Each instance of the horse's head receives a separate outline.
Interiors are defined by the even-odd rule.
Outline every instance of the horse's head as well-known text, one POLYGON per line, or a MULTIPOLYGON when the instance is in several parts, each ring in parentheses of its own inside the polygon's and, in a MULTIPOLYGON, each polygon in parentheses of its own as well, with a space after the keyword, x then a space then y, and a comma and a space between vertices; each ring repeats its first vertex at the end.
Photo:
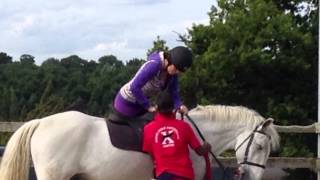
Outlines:
POLYGON ((213 148, 213 154, 218 155, 227 150, 236 148, 236 154, 239 165, 240 163, 240 168, 243 173, 243 179, 252 179, 257 180, 261 179, 264 171, 264 167, 271 151, 278 149, 280 138, 273 124, 273 119, 267 119, 267 120, 255 111, 242 106, 207 105, 209 106, 199 106, 188 113, 195 121, 199 128, 202 132, 207 142, 211 143, 213 148))
POLYGON ((277 148, 272 146, 272 139, 274 128, 269 128, 273 123, 273 119, 269 118, 258 125, 254 130, 246 131, 240 134, 237 138, 235 147, 237 160, 239 165, 240 165, 239 169, 241 174, 242 179, 247 179, 251 180, 253 179, 257 180, 262 178, 267 160, 270 154, 272 148, 277 148))

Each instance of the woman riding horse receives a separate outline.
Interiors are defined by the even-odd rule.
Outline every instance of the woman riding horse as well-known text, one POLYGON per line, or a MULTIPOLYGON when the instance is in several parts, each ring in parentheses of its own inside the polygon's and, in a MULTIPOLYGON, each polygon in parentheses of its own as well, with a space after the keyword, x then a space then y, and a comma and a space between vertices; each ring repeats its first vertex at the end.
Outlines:
POLYGON ((129 118, 141 116, 147 112, 152 112, 152 113, 156 111, 156 106, 151 105, 149 98, 152 97, 158 93, 167 89, 173 97, 174 101, 175 109, 183 113, 188 113, 188 108, 181 102, 178 90, 178 73, 183 72, 192 65, 192 54, 190 50, 185 47, 179 46, 167 51, 169 52, 159 51, 153 52, 148 58, 147 60, 140 68, 133 78, 120 89, 115 98, 113 105, 114 109, 117 113, 129 118))

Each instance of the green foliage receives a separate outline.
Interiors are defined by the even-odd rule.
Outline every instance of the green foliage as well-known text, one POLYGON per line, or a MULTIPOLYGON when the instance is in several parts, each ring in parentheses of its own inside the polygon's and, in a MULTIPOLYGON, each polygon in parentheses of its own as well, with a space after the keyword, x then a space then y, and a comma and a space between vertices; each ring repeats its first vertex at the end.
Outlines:
POLYGON ((9 56, 5 53, 4 52, 0 52, 0 64, 5 64, 12 63, 12 57, 9 56))
MULTIPOLYGON (((305 125, 313 123, 317 117, 317 70, 318 58, 317 54, 318 37, 317 33, 318 21, 318 1, 307 1, 312 8, 300 8, 304 3, 300 1, 244 0, 218 0, 220 9, 213 8, 209 13, 210 25, 194 25, 189 31, 187 45, 192 48, 195 58, 195 62, 192 68, 182 79, 182 89, 185 101, 194 106, 195 101, 200 104, 217 103, 215 104, 242 105, 253 108, 265 116, 271 116, 276 120, 276 124, 294 124, 305 125)), ((282 154, 291 156, 308 155, 315 153, 313 138, 302 137, 294 139, 284 136, 282 141, 283 149, 282 154)))
POLYGON ((157 51, 168 51, 169 48, 166 45, 166 41, 161 39, 160 40, 160 36, 157 36, 157 38, 154 42, 153 40, 153 47, 147 51, 147 56, 149 56, 152 52, 157 51))
POLYGON ((103 116, 109 109, 112 102, 113 98, 122 85, 130 79, 144 61, 139 59, 129 60, 126 66, 114 56, 109 55, 99 58, 98 62, 85 60, 75 55, 60 59, 50 58, 43 62, 41 66, 34 65, 34 56, 25 54, 20 57, 20 62, 13 62, 7 61, 11 58, 3 52, 0 57, 4 59, 2 64, 0 64, 0 99, 0 121, 26 121, 32 119, 41 117, 68 110, 79 110, 83 112, 98 116, 103 116))
POLYGON ((34 64, 35 62, 34 57, 32 55, 24 54, 20 56, 20 60, 21 64, 27 65, 30 64, 34 64))

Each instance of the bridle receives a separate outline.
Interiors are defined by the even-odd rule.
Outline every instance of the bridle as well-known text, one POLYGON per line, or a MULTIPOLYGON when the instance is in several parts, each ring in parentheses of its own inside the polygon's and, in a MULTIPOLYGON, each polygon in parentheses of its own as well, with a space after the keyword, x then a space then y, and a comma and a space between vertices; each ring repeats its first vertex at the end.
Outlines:
POLYGON ((246 148, 245 153, 244 160, 239 164, 241 165, 245 165, 243 164, 259 167, 265 169, 265 165, 260 164, 249 161, 248 160, 248 156, 250 148, 250 147, 252 144, 255 134, 257 133, 267 136, 269 139, 270 141, 271 137, 271 136, 260 130, 257 129, 262 125, 263 121, 262 123, 256 126, 256 127, 245 140, 244 138, 243 142, 235 149, 235 153, 246 141, 249 141, 246 148))

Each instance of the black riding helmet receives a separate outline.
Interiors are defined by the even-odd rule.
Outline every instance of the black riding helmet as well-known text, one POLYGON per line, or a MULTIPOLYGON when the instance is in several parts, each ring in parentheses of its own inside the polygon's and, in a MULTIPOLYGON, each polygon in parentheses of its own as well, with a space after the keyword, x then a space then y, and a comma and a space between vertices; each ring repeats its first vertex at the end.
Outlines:
POLYGON ((169 49, 168 55, 169 53, 169 60, 171 64, 175 65, 175 66, 179 71, 183 72, 192 65, 192 61, 193 61, 192 57, 192 53, 191 52, 188 48, 182 46, 178 46, 174 48, 170 50, 169 49))

